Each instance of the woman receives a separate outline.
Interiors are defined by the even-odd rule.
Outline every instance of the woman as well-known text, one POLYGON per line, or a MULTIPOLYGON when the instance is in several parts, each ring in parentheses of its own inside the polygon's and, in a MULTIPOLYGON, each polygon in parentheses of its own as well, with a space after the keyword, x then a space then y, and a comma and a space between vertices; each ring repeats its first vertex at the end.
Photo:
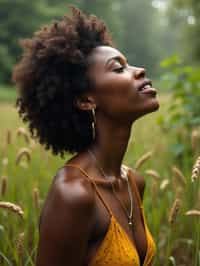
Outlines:
POLYGON ((156 90, 152 88, 151 81, 146 78, 145 69, 129 65, 124 55, 114 47, 107 29, 103 21, 94 16, 87 16, 73 6, 71 17, 65 17, 60 21, 41 29, 32 39, 24 40, 23 45, 25 52, 21 61, 15 69, 13 77, 19 88, 19 96, 17 102, 20 114, 24 121, 28 121, 30 130, 47 149, 52 149, 53 153, 63 156, 65 152, 77 153, 59 169, 54 178, 43 208, 40 221, 40 233, 36 266, 101 266, 106 265, 110 266, 151 265, 155 254, 155 244, 147 227, 143 213, 141 200, 144 192, 144 178, 130 168, 122 165, 123 158, 127 148, 133 122, 144 115, 157 110, 159 106, 156 96, 156 90))

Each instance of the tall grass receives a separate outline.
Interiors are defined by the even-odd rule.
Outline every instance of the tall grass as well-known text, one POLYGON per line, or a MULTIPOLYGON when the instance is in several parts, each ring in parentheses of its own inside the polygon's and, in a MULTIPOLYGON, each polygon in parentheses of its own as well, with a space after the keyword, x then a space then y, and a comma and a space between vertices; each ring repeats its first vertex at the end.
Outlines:
POLYGON ((4 102, 10 103, 14 102, 14 101, 16 98, 16 90, 12 87, 5 87, 5 85, 0 85, 0 103, 6 103, 4 102))
MULTIPOLYGON (((141 173, 146 177, 146 188, 144 200, 144 207, 150 229, 157 245, 157 257, 156 255, 154 266, 169 265, 186 266, 200 266, 200 217, 197 213, 192 215, 187 211, 196 210, 200 210, 200 200, 199 177, 193 183, 190 178, 192 170, 192 165, 185 165, 184 170, 178 169, 177 162, 173 160, 169 150, 169 146, 174 136, 172 132, 165 134, 156 123, 159 113, 167 115, 166 108, 170 101, 169 95, 161 95, 161 107, 159 112, 148 115, 137 122, 132 129, 132 133, 128 148, 123 162, 131 167, 136 166, 141 173), (177 198, 180 204, 178 210, 173 205, 177 198), (149 154, 144 161, 144 154, 149 154), (173 207, 176 211, 173 214, 173 207), (182 176, 177 177, 178 173, 182 176)), ((54 156, 28 137, 18 132, 27 132, 26 127, 19 119, 13 103, 0 103, 0 156, 0 202, 9 202, 18 205, 24 213, 22 218, 15 212, 10 209, 0 208, 0 265, 4 266, 9 265, 34 265, 38 236, 38 221, 39 215, 44 199, 53 176, 69 157, 69 154, 64 159, 54 156)))

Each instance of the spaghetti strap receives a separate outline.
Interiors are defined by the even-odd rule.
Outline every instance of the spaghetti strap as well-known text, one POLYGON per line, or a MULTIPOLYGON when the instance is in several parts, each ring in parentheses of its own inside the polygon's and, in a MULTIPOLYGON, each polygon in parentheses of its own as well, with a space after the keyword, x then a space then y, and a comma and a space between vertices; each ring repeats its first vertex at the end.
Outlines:
POLYGON ((85 170, 84 170, 79 166, 75 164, 68 163, 64 165, 67 166, 71 166, 75 168, 78 168, 86 177, 93 185, 95 190, 101 201, 110 215, 110 216, 114 216, 113 215, 111 210, 104 200, 103 197, 100 192, 94 180, 89 176, 85 170))
POLYGON ((133 186, 132 186, 134 189, 136 196, 138 200, 141 211, 142 216, 143 220, 143 224, 144 224, 146 230, 146 219, 144 214, 144 210, 142 200, 140 195, 139 190, 135 181, 136 180, 134 180, 130 178, 130 181, 133 186))

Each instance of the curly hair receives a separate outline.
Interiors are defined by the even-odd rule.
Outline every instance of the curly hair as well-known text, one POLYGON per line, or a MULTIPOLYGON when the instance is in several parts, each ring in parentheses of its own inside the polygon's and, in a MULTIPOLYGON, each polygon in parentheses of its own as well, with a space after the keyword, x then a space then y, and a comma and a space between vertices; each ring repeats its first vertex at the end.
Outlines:
POLYGON ((94 15, 87 15, 75 7, 71 7, 71 16, 65 16, 60 20, 52 23, 48 26, 44 26, 29 39, 25 39, 21 41, 21 45, 24 50, 23 55, 19 63, 15 67, 13 73, 13 80, 16 84, 18 89, 18 96, 15 105, 18 109, 19 116, 27 123, 32 137, 39 140, 40 144, 44 145, 45 149, 50 150, 56 155, 59 154, 63 157, 65 152, 73 153, 83 151, 92 141, 92 134, 91 125, 92 119, 91 112, 82 111, 74 105, 74 101, 79 95, 92 89, 91 83, 86 73, 89 65, 87 60, 88 56, 95 47, 103 45, 113 46, 112 40, 105 23, 94 15))

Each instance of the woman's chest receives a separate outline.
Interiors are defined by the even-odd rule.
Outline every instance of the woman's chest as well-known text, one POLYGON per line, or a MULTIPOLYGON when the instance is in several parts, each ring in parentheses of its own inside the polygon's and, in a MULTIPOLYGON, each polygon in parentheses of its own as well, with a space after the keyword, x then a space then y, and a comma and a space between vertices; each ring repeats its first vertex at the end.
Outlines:
POLYGON ((143 262, 145 258, 147 250, 147 242, 146 233, 143 221, 143 218, 139 204, 136 197, 133 194, 133 209, 132 226, 129 226, 128 212, 130 209, 130 200, 127 196, 127 192, 121 188, 120 193, 118 193, 118 197, 120 197, 120 200, 117 198, 109 191, 102 189, 101 192, 101 196, 103 197, 103 201, 97 197, 96 201, 95 220, 93 229, 91 233, 91 236, 88 247, 88 253, 89 257, 93 257, 97 251, 104 239, 109 230, 110 220, 112 214, 115 218, 115 219, 122 229, 122 233, 127 237, 130 242, 132 246, 137 252, 141 262, 143 262), (122 204, 124 205, 122 208, 122 204))

